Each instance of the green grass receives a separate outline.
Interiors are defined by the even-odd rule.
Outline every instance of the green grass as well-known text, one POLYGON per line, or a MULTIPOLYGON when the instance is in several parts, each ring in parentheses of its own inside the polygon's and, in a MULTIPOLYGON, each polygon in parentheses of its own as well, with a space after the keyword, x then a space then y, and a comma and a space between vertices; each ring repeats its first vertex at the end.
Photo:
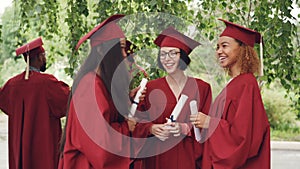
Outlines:
MULTIPOLYGON (((300 122, 298 121, 296 126, 292 128, 280 129, 271 129, 271 140, 276 141, 300 141, 300 122)), ((65 125, 65 117, 61 119, 62 125, 63 128, 65 125)), ((3 111, 2 113, 0 109, 0 115, 2 115, 3 111)))
POLYGON ((293 127, 295 128, 290 128, 285 130, 281 130, 271 129, 271 140, 278 141, 300 141, 300 128, 298 127, 293 127))

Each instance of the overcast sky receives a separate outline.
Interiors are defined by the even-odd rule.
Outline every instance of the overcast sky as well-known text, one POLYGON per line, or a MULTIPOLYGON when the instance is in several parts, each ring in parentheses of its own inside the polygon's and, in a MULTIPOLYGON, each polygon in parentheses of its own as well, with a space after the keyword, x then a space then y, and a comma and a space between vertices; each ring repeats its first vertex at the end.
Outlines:
POLYGON ((1 1, 0 10, 0 15, 2 15, 4 11, 7 6, 11 6, 12 5, 12 1, 14 0, 0 0, 1 1))

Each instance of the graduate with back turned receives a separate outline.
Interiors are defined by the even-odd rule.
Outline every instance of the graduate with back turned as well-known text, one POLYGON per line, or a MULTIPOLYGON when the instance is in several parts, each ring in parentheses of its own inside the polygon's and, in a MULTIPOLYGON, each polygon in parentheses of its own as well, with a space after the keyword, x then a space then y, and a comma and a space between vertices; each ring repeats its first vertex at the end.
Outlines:
POLYGON ((60 118, 66 115, 67 103, 70 90, 68 85, 61 81, 59 81, 52 75, 43 73, 46 69, 46 55, 43 46, 42 38, 38 38, 15 50, 17 55, 18 56, 22 54, 27 64, 26 70, 12 78, 0 89, 0 108, 8 117, 9 165, 9 169, 56 169, 58 165, 59 151, 59 144, 62 131, 61 128, 60 118))

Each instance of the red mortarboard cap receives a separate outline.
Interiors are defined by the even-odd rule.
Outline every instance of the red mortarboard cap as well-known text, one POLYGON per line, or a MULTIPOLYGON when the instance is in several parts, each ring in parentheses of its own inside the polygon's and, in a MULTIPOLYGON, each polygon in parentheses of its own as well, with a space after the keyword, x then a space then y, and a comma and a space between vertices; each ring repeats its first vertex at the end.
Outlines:
POLYGON ((41 46, 43 45, 42 38, 40 37, 36 39, 16 49, 16 54, 18 57, 21 53, 22 54, 25 56, 28 54, 30 55, 28 56, 33 56, 37 54, 45 52, 44 48, 41 46))
POLYGON ((225 29, 220 36, 226 36, 231 37, 235 39, 239 40, 249 46, 254 47, 255 42, 260 44, 260 62, 261 66, 260 67, 261 69, 259 73, 260 73, 260 76, 263 76, 263 46, 262 37, 260 33, 250 29, 233 23, 225 20, 223 19, 218 19, 222 21, 226 24, 226 28, 225 29))
POLYGON ((200 43, 188 37, 174 29, 172 26, 170 26, 159 34, 157 38, 156 38, 154 42, 157 46, 162 47, 174 47, 179 48, 183 50, 189 55, 193 49, 199 45, 200 45, 200 43))
POLYGON ((89 39, 91 40, 90 42, 92 47, 96 46, 106 41, 118 38, 125 38, 125 36, 123 32, 120 27, 116 24, 116 20, 121 18, 125 16, 126 15, 117 14, 108 18, 101 23, 95 27, 78 41, 78 42, 75 49, 77 50, 80 46, 85 40, 89 39))
POLYGON ((261 41, 261 35, 260 33, 250 29, 233 23, 225 20, 223 19, 218 19, 222 21, 226 24, 226 28, 225 29, 220 36, 226 36, 231 37, 235 39, 239 40, 244 43, 252 47, 254 47, 255 42, 256 43, 260 43, 261 41))
POLYGON ((37 54, 45 52, 44 48, 41 46, 43 45, 42 38, 40 37, 22 46, 21 47, 16 49, 16 55, 19 56, 20 54, 24 54, 22 55, 27 56, 26 59, 26 63, 27 61, 26 67, 25 80, 28 80, 29 78, 29 61, 30 61, 29 57, 32 56, 36 56, 37 54))

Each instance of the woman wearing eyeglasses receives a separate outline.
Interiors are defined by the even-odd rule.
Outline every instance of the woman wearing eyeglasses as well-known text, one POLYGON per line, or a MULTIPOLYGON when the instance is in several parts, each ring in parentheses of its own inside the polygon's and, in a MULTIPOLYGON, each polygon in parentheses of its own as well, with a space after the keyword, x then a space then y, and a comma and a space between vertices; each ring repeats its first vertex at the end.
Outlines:
POLYGON ((167 72, 167 76, 148 82, 146 95, 144 101, 138 106, 142 112, 137 112, 136 116, 139 122, 136 127, 133 133, 134 137, 139 137, 146 138, 142 148, 137 150, 139 151, 138 158, 139 168, 150 169, 187 169, 200 168, 199 164, 201 160, 202 145, 195 140, 194 132, 189 122, 190 110, 189 102, 193 100, 197 100, 198 111, 208 113, 212 98, 210 85, 202 80, 186 76, 184 71, 191 61, 189 55, 192 51, 199 43, 177 31, 173 27, 169 27, 162 32, 153 43, 160 47, 157 59, 159 67, 167 72), (182 108, 176 119, 172 119, 171 115, 176 105, 183 95, 188 97, 184 105, 182 103, 182 108))

